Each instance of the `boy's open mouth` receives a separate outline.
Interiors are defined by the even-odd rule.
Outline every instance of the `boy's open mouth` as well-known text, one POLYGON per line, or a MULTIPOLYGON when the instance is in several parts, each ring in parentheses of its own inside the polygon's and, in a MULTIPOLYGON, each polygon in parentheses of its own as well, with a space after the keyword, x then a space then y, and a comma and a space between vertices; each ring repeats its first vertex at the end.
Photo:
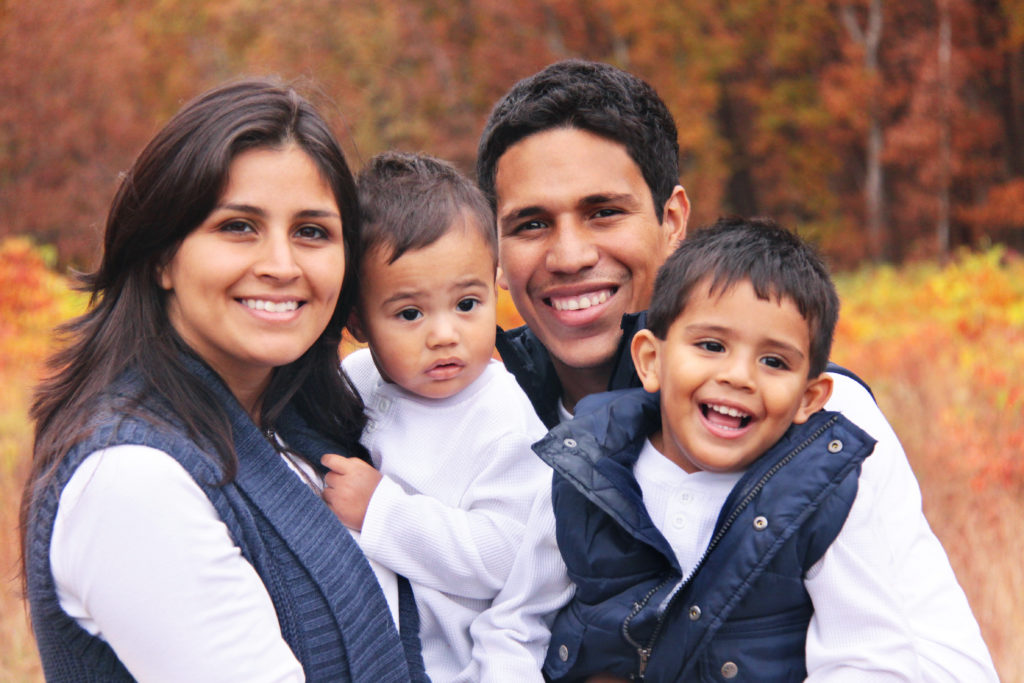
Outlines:
POLYGON ((721 428, 739 430, 748 426, 752 418, 751 415, 732 407, 715 404, 705 403, 701 403, 700 408, 705 419, 710 423, 721 428))

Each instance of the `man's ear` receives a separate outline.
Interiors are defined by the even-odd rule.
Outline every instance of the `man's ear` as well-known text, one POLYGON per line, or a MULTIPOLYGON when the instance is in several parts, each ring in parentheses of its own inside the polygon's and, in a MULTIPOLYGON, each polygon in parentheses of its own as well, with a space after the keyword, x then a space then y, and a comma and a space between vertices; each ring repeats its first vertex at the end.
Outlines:
POLYGON ((671 254, 678 246, 685 237, 691 206, 684 188, 680 185, 676 185, 663 207, 662 227, 665 232, 667 250, 665 257, 671 254))
POLYGON ((496 283, 498 287, 507 291, 509 290, 509 285, 507 280, 504 275, 504 272, 499 263, 496 270, 496 283))
POLYGON ((357 308, 353 308, 348 318, 346 326, 354 338, 361 343, 366 343, 367 339, 363 327, 357 308))
POLYGON ((649 329, 643 329, 636 333, 631 342, 630 349, 633 362, 644 389, 651 394, 660 390, 660 378, 658 373, 659 367, 658 358, 662 342, 649 329))
POLYGON ((812 415, 822 409, 831 395, 833 387, 833 378, 826 373, 822 373, 818 377, 809 379, 803 395, 801 399, 801 403, 793 420, 794 424, 803 424, 812 415))

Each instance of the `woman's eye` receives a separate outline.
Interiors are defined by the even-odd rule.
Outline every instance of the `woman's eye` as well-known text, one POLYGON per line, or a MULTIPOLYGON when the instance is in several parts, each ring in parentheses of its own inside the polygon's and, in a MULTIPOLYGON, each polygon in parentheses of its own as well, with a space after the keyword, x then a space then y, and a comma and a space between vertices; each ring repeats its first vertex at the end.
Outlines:
POLYGON ((398 317, 406 321, 414 321, 418 319, 422 316, 421 312, 415 309, 408 308, 402 310, 398 313, 398 317))
POLYGON ((232 220, 221 225, 221 231, 235 233, 242 233, 255 231, 253 227, 249 222, 240 220, 232 220))
POLYGON ((475 298, 464 298, 458 302, 457 309, 462 312, 468 312, 474 309, 481 302, 475 298))
POLYGON ((697 343, 697 346, 702 349, 714 353, 719 353, 725 351, 724 347, 721 343, 714 341, 702 341, 697 343))
POLYGON ((304 225, 299 227, 296 233, 297 236, 304 239, 326 239, 328 235, 327 231, 322 227, 315 225, 304 225))

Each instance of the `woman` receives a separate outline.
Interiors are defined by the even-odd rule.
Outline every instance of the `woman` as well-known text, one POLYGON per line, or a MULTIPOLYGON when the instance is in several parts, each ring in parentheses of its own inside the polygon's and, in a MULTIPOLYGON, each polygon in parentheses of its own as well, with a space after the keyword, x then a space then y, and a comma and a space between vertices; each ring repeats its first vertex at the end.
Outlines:
POLYGON ((247 81, 216 88, 186 105, 147 146, 120 185, 108 216, 101 266, 84 281, 93 298, 90 310, 65 328, 70 344, 52 360, 54 375, 40 386, 33 409, 36 431, 34 462, 22 503, 23 557, 32 620, 47 680, 263 680, 402 681, 423 678, 414 605, 404 580, 390 607, 373 571, 349 534, 319 499, 320 474, 314 465, 327 451, 365 457, 357 443, 364 421, 361 403, 339 368, 338 345, 354 294, 350 261, 359 220, 354 183, 341 150, 317 111, 294 91, 269 82, 247 81))

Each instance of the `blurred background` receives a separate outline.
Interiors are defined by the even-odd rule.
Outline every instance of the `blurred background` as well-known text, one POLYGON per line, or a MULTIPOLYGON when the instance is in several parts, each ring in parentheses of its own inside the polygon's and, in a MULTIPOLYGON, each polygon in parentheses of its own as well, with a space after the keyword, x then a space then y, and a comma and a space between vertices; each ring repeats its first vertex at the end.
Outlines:
MULTIPOLYGON (((682 181, 694 205, 692 227, 727 213, 769 215, 820 243, 835 269, 844 306, 833 358, 867 378, 905 446, 922 485, 926 513, 949 554, 1005 681, 1024 681, 1024 615, 1024 544, 1016 528, 1024 515, 1024 137, 1024 0, 702 0, 653 2, 640 0, 272 0, 0 0, 0 385, 0 672, 0 681, 42 680, 19 591, 16 507, 33 437, 26 409, 57 323, 83 310, 86 301, 68 289, 68 269, 88 270, 97 263, 105 212, 120 176, 151 136, 184 102, 214 84, 241 76, 274 74, 295 81, 328 112, 354 167, 386 148, 423 151, 452 160, 471 175, 479 133, 491 106, 515 81, 562 57, 581 57, 609 62, 640 75, 658 90, 679 122, 682 181)), ((500 310, 506 326, 518 320, 507 299, 500 310)))

